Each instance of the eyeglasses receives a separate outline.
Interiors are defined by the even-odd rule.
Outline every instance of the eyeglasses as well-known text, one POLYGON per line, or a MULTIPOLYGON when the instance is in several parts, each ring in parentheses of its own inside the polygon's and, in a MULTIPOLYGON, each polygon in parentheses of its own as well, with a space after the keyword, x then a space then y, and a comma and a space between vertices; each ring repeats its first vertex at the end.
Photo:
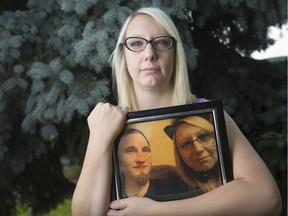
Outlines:
POLYGON ((198 139, 192 140, 188 140, 178 146, 179 150, 183 150, 182 151, 192 148, 195 141, 196 141, 201 144, 204 145, 206 145, 208 141, 212 139, 213 137, 214 139, 214 133, 212 132, 205 132, 201 134, 196 138, 198 139))
POLYGON ((148 43, 151 43, 152 47, 156 50, 161 51, 169 50, 167 49, 171 48, 176 41, 174 37, 168 36, 159 36, 161 37, 157 37, 151 40, 147 40, 143 38, 139 37, 129 37, 125 39, 124 40, 121 44, 122 44, 128 49, 131 51, 135 52, 139 52, 145 49, 148 43))

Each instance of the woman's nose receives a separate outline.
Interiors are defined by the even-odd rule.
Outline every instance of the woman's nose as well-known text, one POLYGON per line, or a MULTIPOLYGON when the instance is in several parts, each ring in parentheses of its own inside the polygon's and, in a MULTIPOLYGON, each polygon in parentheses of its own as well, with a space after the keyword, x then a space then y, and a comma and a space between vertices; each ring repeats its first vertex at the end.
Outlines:
POLYGON ((151 43, 148 43, 143 51, 144 53, 145 62, 146 61, 155 61, 157 58, 155 50, 152 45, 151 43))
POLYGON ((194 146, 193 151, 195 154, 200 154, 204 152, 204 150, 202 144, 197 142, 194 142, 194 146))

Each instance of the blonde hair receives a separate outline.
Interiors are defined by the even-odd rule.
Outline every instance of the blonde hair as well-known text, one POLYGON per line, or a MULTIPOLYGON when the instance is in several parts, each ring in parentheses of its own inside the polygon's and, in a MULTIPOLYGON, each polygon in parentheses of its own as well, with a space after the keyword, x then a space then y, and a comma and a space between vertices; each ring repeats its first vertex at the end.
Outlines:
POLYGON ((131 78, 127 70, 125 62, 126 62, 123 47, 121 44, 125 37, 126 31, 129 24, 132 19, 139 14, 145 14, 150 16, 173 37, 176 39, 175 65, 174 72, 172 79, 172 84, 174 85, 173 94, 173 100, 172 98, 173 105, 180 105, 184 104, 193 103, 196 97, 190 92, 190 86, 188 76, 186 57, 182 42, 177 29, 170 17, 161 10, 157 8, 147 7, 149 8, 142 8, 136 11, 128 17, 121 30, 118 39, 116 46, 111 56, 112 62, 112 67, 113 83, 117 90, 118 101, 118 105, 123 106, 127 106, 131 110, 137 110, 137 101, 133 87, 133 83, 131 78))
POLYGON ((178 121, 178 123, 181 122, 185 122, 190 124, 196 127, 203 129, 207 131, 212 132, 214 131, 213 125, 207 120, 204 118, 197 116, 189 116, 187 117, 182 119, 178 121))

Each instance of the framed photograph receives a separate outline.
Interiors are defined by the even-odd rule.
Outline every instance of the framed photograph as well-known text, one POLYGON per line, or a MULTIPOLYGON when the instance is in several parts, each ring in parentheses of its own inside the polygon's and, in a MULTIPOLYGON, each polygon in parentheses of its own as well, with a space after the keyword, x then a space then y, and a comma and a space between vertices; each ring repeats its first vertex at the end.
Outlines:
POLYGON ((227 183, 233 179, 232 167, 224 117, 221 100, 200 103, 170 107, 140 111, 128 113, 126 123, 121 133, 116 140, 113 153, 115 193, 116 199, 127 198, 125 197, 136 196, 148 197, 158 201, 163 201, 181 199, 196 196, 207 192, 227 183))

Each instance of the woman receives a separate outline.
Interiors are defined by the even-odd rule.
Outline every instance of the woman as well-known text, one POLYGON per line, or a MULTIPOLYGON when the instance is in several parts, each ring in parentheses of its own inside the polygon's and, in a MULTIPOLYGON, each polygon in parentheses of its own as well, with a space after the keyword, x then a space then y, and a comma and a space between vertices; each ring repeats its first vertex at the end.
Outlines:
POLYGON ((118 148, 118 159, 120 171, 124 178, 123 181, 123 192, 122 190, 123 197, 138 196, 144 196, 148 193, 149 195, 150 177, 150 173, 152 165, 152 161, 151 150, 149 142, 143 133, 137 129, 129 128, 124 133, 121 137, 118 148))
POLYGON ((157 202, 151 199, 142 197, 131 197, 110 202, 110 190, 112 174, 112 155, 113 143, 123 127, 128 110, 132 111, 150 109, 194 102, 195 97, 190 93, 184 51, 178 32, 170 18, 160 10, 155 8, 144 8, 135 12, 128 18, 121 31, 113 54, 112 65, 113 73, 116 82, 119 101, 119 105, 115 106, 108 103, 100 103, 93 109, 88 118, 90 133, 87 149, 81 173, 73 196, 72 207, 73 215, 147 215, 198 215, 278 215, 281 211, 281 198, 274 180, 266 166, 231 118, 225 113, 225 119, 233 165, 233 172, 235 180, 197 197, 166 202, 157 202))
POLYGON ((204 118, 197 116, 190 116, 185 118, 175 119, 173 123, 164 129, 167 135, 173 140, 176 165, 176 169, 183 180, 194 189, 201 188, 203 192, 206 192, 214 189, 221 185, 220 170, 218 163, 218 157, 214 134, 214 129, 212 124, 204 118))

